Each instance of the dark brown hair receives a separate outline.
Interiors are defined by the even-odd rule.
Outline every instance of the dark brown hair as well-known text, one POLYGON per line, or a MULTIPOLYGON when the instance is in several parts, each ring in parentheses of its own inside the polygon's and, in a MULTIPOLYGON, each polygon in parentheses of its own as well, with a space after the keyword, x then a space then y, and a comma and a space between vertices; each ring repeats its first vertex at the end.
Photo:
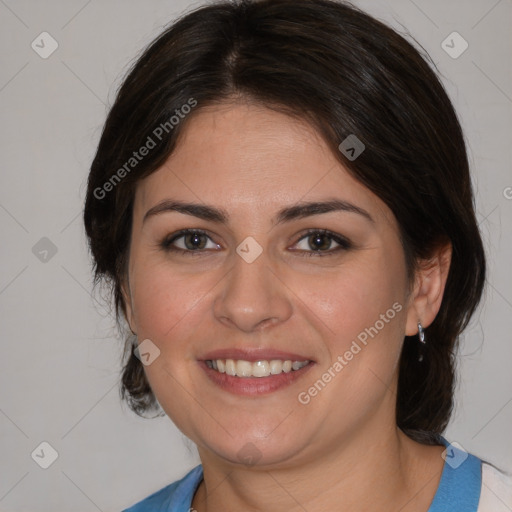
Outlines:
MULTIPOLYGON (((120 286, 125 276, 129 252, 133 202, 136 184, 161 166, 174 149, 184 126, 202 107, 235 98, 255 102, 308 120, 318 131, 337 157, 353 176, 382 199, 393 212, 399 225, 409 276, 413 276, 417 263, 449 240, 453 247, 452 260, 440 312, 426 331, 427 342, 423 362, 418 362, 418 339, 405 339, 400 361, 396 417, 397 425, 412 438, 425 443, 438 443, 452 412, 455 375, 455 352, 459 336, 479 303, 485 278, 485 256, 475 216, 472 188, 464 139, 455 111, 427 56, 392 29, 349 4, 327 0, 242 1, 214 3, 188 13, 168 27, 139 57, 123 82, 107 118, 89 175, 84 221, 94 263, 95 285, 104 280, 113 292, 118 326, 121 312, 126 313, 120 286), (366 145, 363 153, 352 162, 337 147, 352 133, 366 145), (136 150, 144 145, 160 125, 169 127, 145 157, 126 165, 136 150), (198 106, 175 125, 168 120, 193 99, 198 106)), ((126 338, 121 395, 140 416, 158 406, 139 361, 132 352, 132 339, 126 338)))

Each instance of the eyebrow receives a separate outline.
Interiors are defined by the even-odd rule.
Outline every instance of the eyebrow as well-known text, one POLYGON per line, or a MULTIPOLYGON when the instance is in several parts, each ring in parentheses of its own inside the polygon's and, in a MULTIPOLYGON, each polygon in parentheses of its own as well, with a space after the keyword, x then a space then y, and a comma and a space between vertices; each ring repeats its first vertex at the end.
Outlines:
MULTIPOLYGON (((357 214, 365 218, 371 222, 375 222, 369 213, 360 207, 346 201, 338 199, 333 199, 325 201, 302 202, 285 208, 278 212, 277 216, 272 220, 273 224, 279 224, 306 217, 338 211, 353 213, 357 214)), ((144 216, 143 223, 149 218, 156 215, 169 212, 177 212, 220 224, 228 224, 229 220, 229 214, 223 209, 207 205, 172 200, 166 199, 149 209, 144 216)))

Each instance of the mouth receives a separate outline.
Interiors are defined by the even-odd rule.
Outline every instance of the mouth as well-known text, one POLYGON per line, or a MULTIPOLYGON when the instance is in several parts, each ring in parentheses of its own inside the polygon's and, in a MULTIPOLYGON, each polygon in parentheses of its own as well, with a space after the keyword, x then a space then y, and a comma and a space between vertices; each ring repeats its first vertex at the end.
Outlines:
POLYGON ((249 378, 253 377, 258 378, 268 377, 272 375, 276 375, 298 371, 312 362, 309 360, 298 361, 274 359, 268 360, 260 360, 253 362, 241 359, 209 359, 204 361, 207 367, 219 373, 228 375, 234 377, 245 378, 249 378))
POLYGON ((271 393, 286 387, 300 379, 316 364, 314 360, 307 356, 274 350, 252 349, 226 349, 212 352, 197 361, 210 381, 223 390, 237 395, 254 396, 259 396, 271 393))

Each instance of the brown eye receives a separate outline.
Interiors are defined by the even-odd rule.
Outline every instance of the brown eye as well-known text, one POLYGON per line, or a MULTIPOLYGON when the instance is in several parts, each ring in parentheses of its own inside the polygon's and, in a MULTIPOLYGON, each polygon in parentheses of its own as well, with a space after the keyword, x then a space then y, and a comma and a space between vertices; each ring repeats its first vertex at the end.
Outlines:
POLYGON ((350 249, 352 245, 348 240, 340 235, 324 230, 311 230, 305 234, 307 235, 302 237, 296 245, 296 248, 306 256, 320 256, 329 255, 341 251, 350 249))
POLYGON ((186 249, 192 250, 199 249, 204 249, 206 245, 207 241, 206 240, 206 236, 200 233, 193 233, 182 236, 186 249))
POLYGON ((332 238, 324 234, 313 234, 315 235, 310 235, 307 239, 310 248, 314 250, 326 250, 330 249, 332 244, 333 240, 332 238))
POLYGON ((209 249, 220 249, 219 245, 214 243, 204 231, 187 229, 188 230, 183 230, 163 240, 160 245, 165 251, 175 251, 185 253, 197 252, 209 249))

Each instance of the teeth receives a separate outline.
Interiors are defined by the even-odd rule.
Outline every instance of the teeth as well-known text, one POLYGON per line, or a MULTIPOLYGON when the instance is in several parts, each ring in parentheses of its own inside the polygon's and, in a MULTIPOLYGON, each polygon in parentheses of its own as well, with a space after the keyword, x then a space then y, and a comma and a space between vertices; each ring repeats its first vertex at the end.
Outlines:
POLYGON ((271 360, 270 363, 270 373, 275 375, 281 373, 283 370, 283 362, 279 360, 271 360))
POLYGON ((226 373, 227 375, 247 378, 248 377, 265 377, 282 373, 288 373, 292 371, 296 371, 306 366, 311 361, 307 360, 303 361, 279 360, 263 360, 252 362, 244 360, 221 359, 215 360, 207 360, 206 363, 208 367, 222 373, 226 373))
POLYGON ((250 377, 252 373, 252 363, 247 361, 241 360, 239 360, 235 363, 236 367, 236 375, 242 377, 250 377))
POLYGON ((228 375, 232 376, 236 376, 236 368, 235 361, 231 359, 227 359, 225 365, 225 373, 228 375))
POLYGON ((256 362, 251 364, 252 375, 256 377, 262 377, 269 376, 271 372, 270 371, 270 365, 268 361, 258 361, 256 362))

